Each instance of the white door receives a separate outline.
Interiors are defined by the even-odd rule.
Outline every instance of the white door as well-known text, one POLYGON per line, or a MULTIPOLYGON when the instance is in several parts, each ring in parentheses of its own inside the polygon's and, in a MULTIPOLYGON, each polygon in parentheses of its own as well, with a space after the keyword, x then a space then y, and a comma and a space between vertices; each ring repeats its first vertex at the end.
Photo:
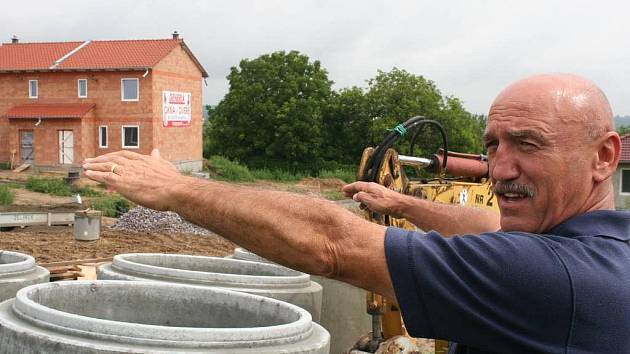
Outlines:
POLYGON ((60 164, 72 164, 74 156, 73 151, 74 142, 73 137, 73 130, 59 130, 59 148, 60 164))

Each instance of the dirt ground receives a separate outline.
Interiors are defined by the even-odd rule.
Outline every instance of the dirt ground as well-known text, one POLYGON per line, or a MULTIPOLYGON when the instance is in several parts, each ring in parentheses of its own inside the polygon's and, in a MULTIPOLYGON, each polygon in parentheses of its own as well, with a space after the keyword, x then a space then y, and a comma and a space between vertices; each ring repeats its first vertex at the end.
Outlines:
MULTIPOLYGON (((46 263, 111 257, 120 253, 143 252, 177 253, 182 254, 217 256, 224 256, 233 253, 234 244, 216 235, 204 236, 181 234, 153 233, 137 233, 110 229, 116 219, 103 218, 100 239, 96 241, 78 241, 74 239, 72 226, 57 226, 49 227, 43 226, 19 228, 9 231, 0 232, 0 250, 9 250, 21 252, 34 256, 39 263, 46 263)), ((83 209, 81 205, 75 203, 74 197, 59 197, 30 191, 23 189, 13 189, 15 193, 15 201, 11 206, 0 207, 0 211, 67 211, 83 209)), ((247 184, 258 188, 287 191, 322 197, 328 191, 339 191, 345 182, 337 179, 324 179, 307 178, 294 184, 263 181, 247 184)), ((0 171, 0 181, 18 182, 24 181, 34 174, 28 171, 16 174, 9 171, 0 171)), ((80 185, 96 186, 93 181, 83 178, 79 181, 80 185)), ((64 177, 59 174, 50 174, 47 176, 64 177)))
POLYGON ((58 226, 50 227, 38 226, 18 229, 8 232, 0 232, 0 250, 8 250, 21 252, 34 256, 39 263, 45 263, 76 260, 112 257, 116 254, 138 252, 151 252, 214 256, 223 256, 233 253, 234 244, 216 235, 201 236, 181 234, 141 233, 113 230, 106 226, 102 227, 100 239, 95 241, 78 241, 74 239, 72 226, 58 226))

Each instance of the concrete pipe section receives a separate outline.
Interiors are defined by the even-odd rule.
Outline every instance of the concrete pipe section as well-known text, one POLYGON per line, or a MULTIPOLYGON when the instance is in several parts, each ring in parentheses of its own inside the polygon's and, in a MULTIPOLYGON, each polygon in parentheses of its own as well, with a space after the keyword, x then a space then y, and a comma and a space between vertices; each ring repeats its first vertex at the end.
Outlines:
POLYGON ((18 290, 29 285, 47 282, 49 281, 49 271, 43 267, 37 266, 34 258, 28 255, 15 252, 5 251, 0 251, 0 301, 4 301, 15 296, 18 290))
POLYGON ((104 264, 97 269, 97 278, 105 280, 148 280, 218 287, 269 297, 288 302, 306 309, 317 323, 320 319, 322 298, 322 286, 310 280, 310 275, 276 265, 263 263, 213 257, 167 254, 138 253, 116 255, 112 263, 104 264))
POLYGON ((33 285, 18 291, 16 298, 0 302, 0 353, 57 353, 61 354, 146 353, 329 353, 329 334, 320 326, 313 322, 308 312, 296 306, 273 299, 223 289, 155 282, 99 281, 76 281, 33 285))
MULTIPOLYGON (((321 317, 319 323, 331 334, 331 353, 340 353, 344 352, 353 346, 360 337, 372 331, 372 321, 371 316, 366 313, 366 291, 348 284, 335 280, 317 276, 312 276, 313 280, 322 285, 323 289, 323 293, 321 317)), ((271 263, 270 261, 251 252, 243 248, 236 248, 231 258, 271 263)))

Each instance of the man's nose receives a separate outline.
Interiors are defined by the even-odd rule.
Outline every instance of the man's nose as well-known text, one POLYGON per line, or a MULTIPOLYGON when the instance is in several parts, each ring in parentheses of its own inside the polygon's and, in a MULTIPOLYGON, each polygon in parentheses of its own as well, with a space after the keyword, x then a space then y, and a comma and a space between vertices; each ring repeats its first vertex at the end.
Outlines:
POLYGON ((489 170, 491 178, 495 180, 507 181, 517 179, 520 173, 517 157, 506 148, 499 147, 494 155, 489 161, 489 170))

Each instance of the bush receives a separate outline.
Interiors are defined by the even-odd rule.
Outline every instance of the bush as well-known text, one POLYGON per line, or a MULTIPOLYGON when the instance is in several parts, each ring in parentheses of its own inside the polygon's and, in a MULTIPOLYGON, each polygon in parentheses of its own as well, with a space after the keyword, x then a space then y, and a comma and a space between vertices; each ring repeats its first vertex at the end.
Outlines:
POLYGON ((210 158, 207 165, 211 177, 222 180, 236 182, 253 182, 255 178, 247 167, 242 165, 235 161, 231 161, 224 157, 215 155, 210 158))
POLYGON ((0 205, 9 205, 13 203, 15 195, 14 193, 8 186, 4 185, 0 185, 0 205))
POLYGON ((9 163, 1 162, 0 163, 0 170, 8 170, 10 169, 10 165, 9 163))
POLYGON ((50 194, 58 196, 70 196, 75 194, 79 194, 90 197, 102 196, 102 193, 91 188, 87 187, 79 187, 67 184, 63 179, 55 178, 48 178, 30 177, 27 181, 25 187, 29 190, 36 192, 50 194))
POLYGON ((129 210, 133 205, 130 201, 120 196, 116 195, 111 195, 113 196, 104 197, 93 201, 91 207, 92 209, 102 211, 103 215, 109 217, 117 217, 123 214, 129 210))

